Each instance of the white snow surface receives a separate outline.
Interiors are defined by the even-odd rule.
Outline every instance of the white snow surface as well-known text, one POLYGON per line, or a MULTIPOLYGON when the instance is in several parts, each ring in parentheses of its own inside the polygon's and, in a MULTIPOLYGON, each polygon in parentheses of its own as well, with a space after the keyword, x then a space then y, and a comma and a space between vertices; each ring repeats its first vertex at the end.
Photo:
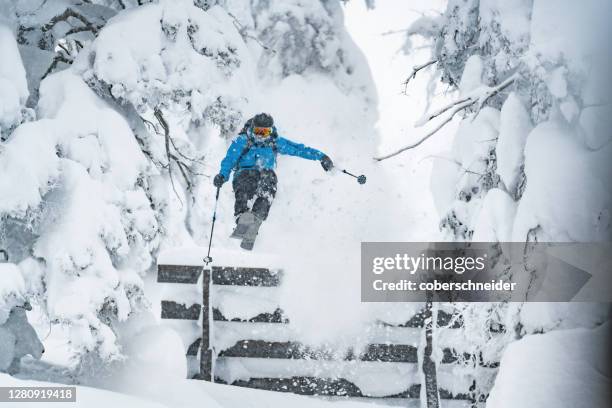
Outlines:
POLYGON ((578 329, 553 331, 548 333, 531 335, 509 345, 504 353, 494 386, 487 402, 487 408, 538 408, 542 407, 579 408, 606 407, 612 400, 612 369, 609 352, 610 338, 610 324, 608 323, 595 329, 578 329))
POLYGON ((595 152, 585 147, 568 126, 558 122, 546 122, 539 125, 530 133, 525 150, 525 170, 529 180, 523 196, 518 206, 512 234, 513 241, 523 241, 530 229, 541 226, 551 241, 570 241, 585 242, 610 240, 610 210, 612 203, 612 195, 608 183, 612 174, 612 165, 609 158, 612 153, 612 145, 608 144, 595 152))
POLYGON ((478 219, 475 223, 474 232, 472 239, 475 242, 507 242, 511 241, 512 235, 512 225, 507 221, 514 219, 516 208, 516 204, 507 193, 499 189, 493 189, 488 192, 483 201, 482 207, 478 215, 478 219))
POLYGON ((194 118, 202 118, 204 109, 218 98, 229 101, 239 109, 244 109, 244 96, 251 93, 249 87, 254 81, 252 59, 230 16, 221 7, 216 6, 204 13, 190 2, 182 1, 164 1, 120 13, 107 24, 96 40, 92 50, 95 57, 91 74, 112 85, 114 97, 125 97, 137 106, 172 98, 172 92, 182 89, 191 105, 194 118), (163 29, 173 32, 170 41, 164 37, 163 29), (228 55, 229 66, 224 67, 224 55, 228 55))
POLYGON ((2 55, 2 64, 0 64, 0 136, 5 137, 4 129, 19 124, 22 118, 22 110, 29 95, 27 84, 25 71, 14 34, 12 30, 0 20, 0 55, 2 55))
POLYGON ((466 62, 459 86, 460 95, 464 97, 470 95, 473 91, 482 86, 483 64, 482 59, 477 55, 472 55, 466 62))
POLYGON ((488 25, 494 22, 499 25, 499 29, 502 35, 514 44, 512 45, 518 47, 526 45, 529 39, 529 22, 533 0, 481 0, 479 4, 479 13, 482 20, 483 24, 488 25))
MULTIPOLYGON (((128 406, 136 408, 164 408, 167 406, 157 402, 148 401, 126 395, 99 389, 81 386, 77 386, 77 397, 76 402, 57 402, 53 403, 53 407, 66 408, 74 407, 101 408, 108 408, 109 406, 120 407, 124 407, 128 406)), ((62 386, 55 383, 17 379, 6 374, 0 373, 0 384, 5 387, 53 387, 62 386)), ((19 402, 19 407, 32 408, 41 407, 41 402, 19 402)))
POLYGON ((26 291, 24 279, 17 265, 10 263, 0 263, 0 325, 2 325, 7 319, 12 308, 16 306, 20 306, 24 304, 26 291))
POLYGON ((529 115, 522 102, 516 94, 511 93, 505 101, 500 113, 500 130, 496 148, 497 158, 497 172, 507 189, 512 192, 516 191, 519 176, 520 168, 524 161, 524 150, 527 137, 532 128, 529 115))
POLYGON ((570 0, 561 0, 552 2, 547 0, 534 0, 531 21, 531 37, 530 52, 538 56, 540 65, 543 60, 557 62, 561 59, 565 59, 570 68, 583 74, 587 73, 592 63, 599 57, 606 57, 605 52, 602 52, 600 39, 604 36, 609 37, 610 28, 606 17, 610 15, 611 5, 608 1, 589 0, 578 2, 570 0), (590 29, 584 30, 584 26, 590 29))

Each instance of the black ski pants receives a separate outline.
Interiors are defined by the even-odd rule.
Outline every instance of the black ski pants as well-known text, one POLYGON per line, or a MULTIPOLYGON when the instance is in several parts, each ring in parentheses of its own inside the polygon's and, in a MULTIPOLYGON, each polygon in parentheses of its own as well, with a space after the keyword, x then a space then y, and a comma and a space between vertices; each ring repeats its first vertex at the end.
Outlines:
POLYGON ((252 212, 264 221, 267 217, 277 189, 277 178, 274 170, 264 169, 243 169, 234 175, 232 184, 235 196, 235 203, 234 214, 236 217, 249 210, 249 201, 255 199, 252 205, 252 212))

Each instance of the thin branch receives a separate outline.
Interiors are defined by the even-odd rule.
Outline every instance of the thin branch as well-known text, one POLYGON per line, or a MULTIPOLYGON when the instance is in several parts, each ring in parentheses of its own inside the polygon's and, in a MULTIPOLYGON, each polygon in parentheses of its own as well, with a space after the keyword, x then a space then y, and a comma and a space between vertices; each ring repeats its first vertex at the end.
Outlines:
POLYGON ((265 44, 257 37, 253 35, 248 33, 248 29, 243 25, 239 21, 235 15, 229 12, 227 12, 229 16, 233 19, 233 25, 241 35, 244 38, 249 38, 255 41, 259 45, 266 51, 276 54, 276 50, 265 44))
POLYGON ((404 88, 404 94, 406 94, 408 84, 409 84, 410 80, 415 78, 417 73, 421 70, 425 68, 438 62, 438 60, 434 59, 419 65, 414 66, 412 71, 405 81, 403 82, 404 88))
POLYGON ((58 22, 63 21, 67 21, 71 17, 77 19, 83 23, 90 30, 96 35, 98 28, 93 24, 85 17, 71 8, 67 8, 63 13, 58 15, 54 17, 47 23, 42 26, 41 29, 44 32, 48 31, 54 27, 58 22))
POLYGON ((411 31, 410 28, 405 28, 407 29, 390 30, 383 32, 379 35, 384 36, 385 36, 397 34, 404 33, 411 31))
POLYGON ((472 120, 476 117, 488 99, 497 94, 515 82, 518 77, 518 73, 515 73, 495 87, 482 89, 478 89, 468 96, 453 102, 426 116, 424 120, 417 122, 417 126, 428 122, 432 119, 451 109, 450 114, 440 123, 416 142, 401 148, 391 153, 373 158, 377 161, 381 161, 395 156, 407 150, 417 147, 436 133, 453 119, 456 114, 478 103, 478 108, 472 120))
POLYGON ((65 36, 67 36, 81 32, 91 31, 95 36, 96 31, 102 27, 100 26, 95 26, 90 26, 74 27, 72 28, 66 32, 65 36))
POLYGON ((376 161, 381 161, 395 156, 405 151, 413 148, 418 146, 436 133, 443 127, 453 119, 456 114, 469 106, 475 102, 471 102, 467 101, 462 104, 456 106, 455 108, 448 117, 415 143, 405 146, 393 152, 386 155, 380 156, 375 158, 376 161))
POLYGON ((62 62, 67 64, 71 64, 72 60, 67 59, 66 57, 61 54, 57 54, 54 58, 52 62, 41 78, 41 80, 46 78, 57 66, 58 64, 62 62))
POLYGON ((516 73, 509 77, 504 81, 495 87, 491 88, 487 92, 483 94, 477 99, 478 103, 478 107, 476 113, 472 119, 472 122, 476 118, 487 100, 496 95, 503 90, 509 86, 514 83, 518 76, 516 73))
POLYGON ((177 190, 175 185, 174 180, 172 173, 172 167, 171 162, 172 160, 170 150, 170 146, 169 137, 170 139, 169 131, 169 127, 163 115, 159 109, 155 107, 154 114, 156 118, 164 130, 165 142, 165 147, 168 163, 168 171, 172 187, 175 194, 182 206, 183 203, 177 190))
POLYGON ((189 193, 193 193, 193 184, 188 176, 184 167, 186 167, 183 163, 174 156, 173 157, 186 183, 186 188, 189 193))
MULTIPOLYGON (((172 172, 172 163, 176 164, 185 183, 187 192, 193 195, 194 187, 194 183, 191 176, 200 176, 204 175, 196 171, 189 165, 182 160, 183 159, 196 163, 202 163, 202 159, 194 159, 189 157, 182 153, 176 145, 174 139, 170 136, 169 126, 159 108, 154 108, 154 114, 164 131, 165 147, 168 165, 167 167, 173 189, 179 201, 183 204, 175 186, 174 179, 172 172)), ((143 120, 146 124, 149 121, 143 120)), ((151 124, 156 130, 155 125, 151 124)))
POLYGON ((202 164, 203 162, 203 158, 193 158, 189 157, 180 151, 180 150, 176 145, 174 140, 171 136, 170 138, 170 142, 176 153, 184 159, 190 161, 194 163, 202 164))
POLYGON ((416 127, 419 127, 444 113, 457 105, 464 104, 465 102, 469 102, 468 106, 474 103, 469 96, 450 103, 429 114, 427 114, 422 118, 418 120, 415 124, 416 127))

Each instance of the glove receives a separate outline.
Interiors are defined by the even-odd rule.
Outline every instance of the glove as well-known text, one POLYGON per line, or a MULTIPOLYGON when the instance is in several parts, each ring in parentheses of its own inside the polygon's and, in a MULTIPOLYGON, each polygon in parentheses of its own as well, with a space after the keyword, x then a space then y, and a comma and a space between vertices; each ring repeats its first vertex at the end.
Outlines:
POLYGON ((221 174, 217 174, 214 178, 213 183, 215 187, 220 188, 225 182, 226 181, 224 176, 221 174))
POLYGON ((322 166, 325 171, 328 171, 332 169, 334 165, 333 164, 332 160, 326 155, 324 155, 321 159, 320 161, 322 166))

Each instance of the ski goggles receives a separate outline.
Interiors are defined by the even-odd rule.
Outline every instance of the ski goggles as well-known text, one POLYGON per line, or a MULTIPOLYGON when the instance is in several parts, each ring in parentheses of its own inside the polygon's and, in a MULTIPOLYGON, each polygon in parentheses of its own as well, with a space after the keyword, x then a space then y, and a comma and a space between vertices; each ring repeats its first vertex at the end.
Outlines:
POLYGON ((273 127, 254 127, 253 129, 253 133, 258 136, 263 137, 269 137, 271 134, 273 129, 271 128, 273 127))

